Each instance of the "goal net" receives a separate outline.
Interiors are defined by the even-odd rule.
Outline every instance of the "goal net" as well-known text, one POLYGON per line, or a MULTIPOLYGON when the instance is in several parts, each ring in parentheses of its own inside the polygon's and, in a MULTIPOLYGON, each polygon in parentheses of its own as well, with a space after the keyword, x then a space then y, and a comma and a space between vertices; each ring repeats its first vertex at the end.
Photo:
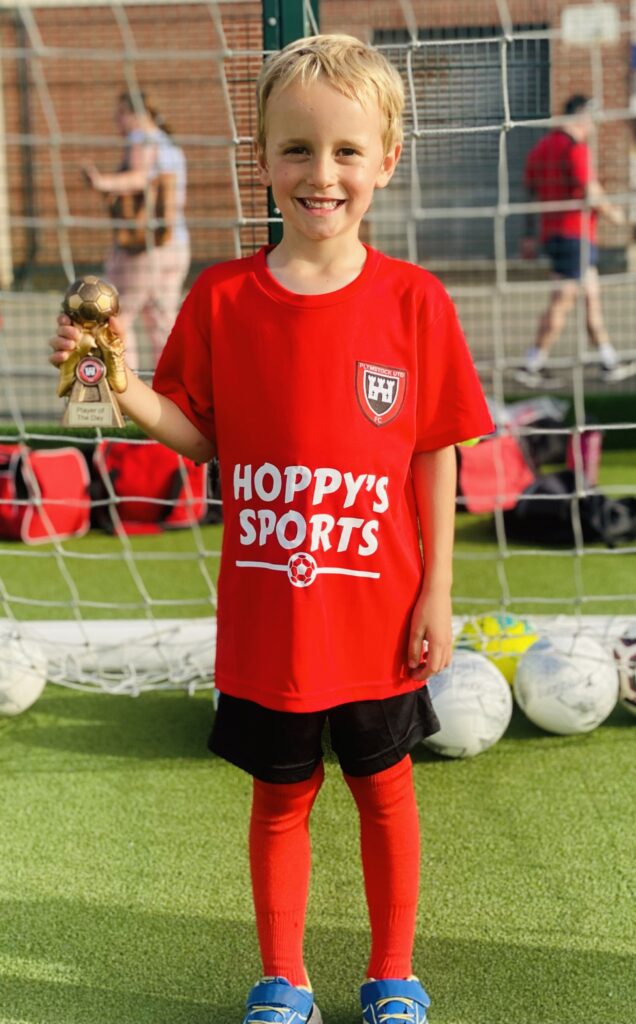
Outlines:
MULTIPOLYGON (((605 199, 621 216, 598 218, 599 307, 619 364, 627 368, 636 357, 636 254, 633 231, 634 117, 632 70, 634 21, 629 2, 568 4, 555 0, 320 0, 320 30, 355 34, 383 50, 403 74, 407 100, 404 153, 390 188, 380 191, 364 223, 364 239, 387 253, 426 266, 442 279, 455 301, 500 432, 547 459, 539 471, 559 469, 569 451, 571 541, 554 545, 549 535, 527 544, 511 536, 506 511, 510 498, 505 456, 494 452, 491 499, 484 513, 469 511, 466 496, 459 499, 454 602, 459 619, 497 610, 531 617, 547 628, 615 636, 635 614, 635 543, 627 534, 611 548, 585 531, 585 500, 598 491, 616 500, 636 495, 635 377, 604 376, 589 335, 589 296, 578 286, 543 379, 532 389, 517 379, 555 289, 550 258, 540 249, 530 254, 525 243, 540 217, 565 208, 588 224, 597 217, 588 194, 558 202, 526 192, 523 175, 531 148, 550 132, 569 128, 564 105, 576 94, 589 98, 589 146, 605 199), (587 472, 586 445, 592 426, 603 435, 603 451, 598 482, 587 472)), ((116 105, 124 92, 137 110, 150 101, 186 158, 189 267, 185 288, 205 265, 252 252, 268 240, 268 199, 256 181, 251 146, 255 126, 254 81, 264 55, 263 4, 254 0, 110 0, 13 0, 0 10, 0 290, 0 443, 34 449, 74 445, 90 460, 96 444, 112 435, 132 446, 148 443, 132 432, 62 430, 56 371, 46 365, 46 344, 68 283, 87 273, 102 274, 114 227, 103 196, 88 184, 86 166, 107 174, 121 168, 124 145, 116 105)), ((46 647, 51 680, 68 685, 134 693, 149 687, 211 685, 221 530, 218 495, 208 490, 208 515, 188 529, 137 536, 99 533, 32 546, 0 539, 0 596, 5 629, 36 638, 46 647)), ((150 379, 155 359, 152 316, 142 308, 136 323, 139 374, 150 379)), ((586 242, 581 247, 582 275, 597 256, 586 242)), ((42 502, 36 490, 11 499, 14 505, 42 502)))

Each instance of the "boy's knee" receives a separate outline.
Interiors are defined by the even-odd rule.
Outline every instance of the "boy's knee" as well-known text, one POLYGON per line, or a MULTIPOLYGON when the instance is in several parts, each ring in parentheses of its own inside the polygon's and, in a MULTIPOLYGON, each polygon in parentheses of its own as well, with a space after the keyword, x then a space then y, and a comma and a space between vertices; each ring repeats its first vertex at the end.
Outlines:
POLYGON ((254 778, 253 783, 253 812, 270 817, 274 817, 287 814, 297 809, 303 812, 310 810, 324 780, 324 767, 322 760, 316 767, 309 779, 291 783, 275 783, 267 782, 254 778))
POLYGON ((577 288, 568 286, 564 288, 555 295, 552 306, 557 310, 569 311, 575 303, 577 294, 577 288))
POLYGON ((357 803, 370 801, 380 803, 386 802, 393 803, 401 793, 409 793, 412 788, 412 777, 413 771, 411 758, 408 753, 400 760, 388 768, 367 776, 353 776, 343 773, 346 782, 357 803))

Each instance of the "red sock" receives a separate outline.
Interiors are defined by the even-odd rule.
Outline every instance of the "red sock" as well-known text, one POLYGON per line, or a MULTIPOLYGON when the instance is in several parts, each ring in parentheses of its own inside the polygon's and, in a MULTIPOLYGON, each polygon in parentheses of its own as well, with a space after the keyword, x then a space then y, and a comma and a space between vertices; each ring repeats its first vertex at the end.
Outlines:
POLYGON ((310 813, 324 777, 322 762, 308 781, 289 784, 275 784, 254 780, 249 842, 251 871, 258 937, 265 976, 283 976, 293 985, 307 985, 303 956, 305 913, 309 888, 311 852, 308 824, 310 813))
POLYGON ((344 776, 357 804, 360 815, 361 850, 372 939, 368 976, 376 979, 389 978, 408 978, 412 973, 412 960, 419 882, 419 822, 414 790, 411 758, 407 756, 391 768, 367 777, 344 776))

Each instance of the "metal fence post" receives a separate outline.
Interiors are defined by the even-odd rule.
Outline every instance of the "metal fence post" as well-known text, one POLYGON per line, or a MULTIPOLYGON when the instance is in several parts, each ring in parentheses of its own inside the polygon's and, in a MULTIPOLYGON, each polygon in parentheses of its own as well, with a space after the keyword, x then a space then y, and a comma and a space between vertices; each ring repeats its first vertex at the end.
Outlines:
MULTIPOLYGON (((314 33, 319 23, 319 0, 262 0, 263 22, 263 45, 266 52, 279 50, 294 40, 314 33)), ((268 228, 269 242, 276 245, 282 239, 282 225, 280 221, 270 222, 268 228)), ((278 216, 271 190, 268 188, 268 216, 272 218, 278 216)))

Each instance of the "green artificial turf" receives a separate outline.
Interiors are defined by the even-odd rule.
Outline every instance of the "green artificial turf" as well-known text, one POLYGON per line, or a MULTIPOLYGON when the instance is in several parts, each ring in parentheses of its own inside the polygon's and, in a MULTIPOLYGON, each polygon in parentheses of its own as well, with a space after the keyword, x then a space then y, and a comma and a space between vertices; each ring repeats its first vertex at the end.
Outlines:
MULTIPOLYGON (((579 610, 587 614, 631 614, 634 610, 635 554, 613 554, 601 544, 586 546, 584 557, 575 558, 567 548, 510 544, 506 560, 498 559, 493 516, 457 515, 454 603, 457 614, 479 614, 498 608, 509 591, 508 610, 526 614, 572 613, 579 610), (578 605, 581 595, 596 598, 578 605), (517 553, 534 547, 533 555, 517 553)), ((205 615, 214 612, 207 575, 214 581, 218 575, 221 534, 220 526, 205 526, 195 535, 187 530, 129 538, 136 568, 156 615, 171 617, 205 615)), ((83 617, 92 618, 134 617, 143 615, 145 604, 118 539, 94 530, 88 536, 63 543, 64 566, 78 592, 83 617)), ((71 589, 60 568, 60 558, 51 544, 28 548, 18 542, 0 542, 0 591, 15 617, 22 619, 71 618, 71 589)), ((599 487, 636 492, 636 452, 619 450, 604 452, 599 487)))
MULTIPOLYGON (((493 515, 457 514, 454 577, 454 609, 457 614, 478 614, 496 607, 507 594, 511 599, 506 606, 513 612, 527 614, 599 614, 604 615, 635 614, 634 594, 636 590, 636 553, 632 542, 630 552, 613 553, 603 544, 586 544, 582 556, 574 556, 568 547, 509 542, 505 559, 498 557, 493 515)), ((598 488, 615 498, 625 494, 636 494, 636 452, 628 450, 603 452, 598 488)))
MULTIPOLYGON (((40 701, 20 718, 0 720, 0 1024, 239 1024, 244 996, 260 970, 252 920, 246 842, 250 784, 246 775, 206 753, 205 743, 212 714, 210 694, 189 698, 179 693, 146 694, 136 699, 75 692, 49 686, 40 701)), ((501 743, 471 761, 445 761, 419 747, 415 754, 415 777, 423 828, 422 879, 415 967, 433 996, 432 1024, 632 1024, 636 1020, 634 874, 636 855, 636 791, 632 783, 636 749, 636 720, 619 707, 605 724, 590 735, 566 738, 543 735, 518 713, 501 743)), ((307 960, 326 1024, 355 1024, 360 1019, 356 1001, 369 947, 354 805, 330 754, 326 780, 312 816, 314 863, 306 942, 307 960)))
MULTIPOLYGON (((183 530, 130 537, 129 542, 134 555, 134 570, 138 573, 156 615, 167 617, 188 617, 215 613, 211 589, 218 575, 221 534, 220 526, 206 526, 197 531, 183 530)), ((87 536, 63 542, 64 567, 77 591, 82 607, 82 615, 87 618, 142 617, 145 605, 129 562, 124 558, 122 545, 119 539, 99 531, 92 531, 87 536)), ((60 619, 73 617, 70 602, 72 591, 60 568, 60 558, 52 544, 26 547, 18 542, 0 542, 0 579, 5 590, 13 597, 12 610, 18 619, 60 619)))

